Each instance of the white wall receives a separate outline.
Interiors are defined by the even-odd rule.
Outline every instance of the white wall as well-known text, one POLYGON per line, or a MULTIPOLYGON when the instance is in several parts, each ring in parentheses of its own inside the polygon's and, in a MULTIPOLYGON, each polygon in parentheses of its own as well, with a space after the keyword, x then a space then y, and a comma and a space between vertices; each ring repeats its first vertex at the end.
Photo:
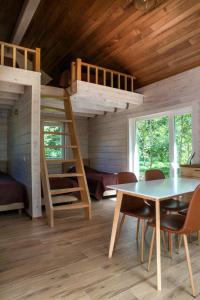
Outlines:
POLYGON ((144 95, 144 104, 133 109, 104 116, 100 116, 89 120, 89 156, 92 166, 100 170, 115 172, 128 170, 128 127, 129 119, 140 116, 142 116, 165 111, 175 108, 183 107, 188 105, 193 107, 193 129, 194 151, 196 151, 196 162, 200 162, 200 101, 200 67, 198 67, 182 73, 168 78, 152 84, 138 90, 136 90, 144 95))
POLYGON ((7 170, 7 111, 5 110, 1 110, 0 113, 0 171, 6 172, 7 170))

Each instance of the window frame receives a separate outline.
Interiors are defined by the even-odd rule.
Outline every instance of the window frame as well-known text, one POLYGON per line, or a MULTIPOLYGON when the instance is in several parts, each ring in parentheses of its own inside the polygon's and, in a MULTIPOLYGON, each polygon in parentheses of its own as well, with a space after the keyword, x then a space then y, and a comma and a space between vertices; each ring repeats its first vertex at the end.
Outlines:
POLYGON ((194 152, 195 145, 194 144, 194 119, 193 106, 188 106, 177 109, 174 109, 163 112, 156 113, 144 115, 129 119, 129 138, 128 136, 129 145, 128 154, 129 152, 128 159, 129 171, 134 172, 139 179, 139 159, 137 156, 137 137, 136 128, 137 130, 136 124, 138 121, 142 121, 152 119, 158 118, 166 116, 168 117, 169 129, 169 153, 170 175, 172 177, 177 177, 178 170, 177 165, 175 151, 176 140, 175 127, 175 115, 191 114, 192 122, 192 152, 194 152))

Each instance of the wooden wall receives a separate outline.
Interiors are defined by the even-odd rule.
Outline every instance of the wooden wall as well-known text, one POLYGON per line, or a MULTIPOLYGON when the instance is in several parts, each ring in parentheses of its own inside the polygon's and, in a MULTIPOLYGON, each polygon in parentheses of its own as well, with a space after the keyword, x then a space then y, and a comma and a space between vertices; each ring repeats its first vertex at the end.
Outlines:
POLYGON ((5 110, 1 110, 0 113, 0 171, 6 172, 7 170, 7 111, 5 110))
POLYGON ((100 170, 115 172, 128 170, 128 133, 129 135, 128 127, 129 119, 137 117, 170 110, 176 108, 188 106, 192 106, 193 112, 193 131, 194 149, 196 152, 196 161, 200 163, 200 103, 200 67, 198 67, 193 69, 157 82, 140 89, 136 91, 144 94, 144 104, 131 110, 127 110, 120 113, 110 114, 92 119, 89 120, 89 156, 92 166, 100 170))
POLYGON ((26 184, 29 196, 30 206, 28 212, 32 218, 41 216, 41 197, 40 166, 40 77, 40 73, 14 68, 4 66, 0 66, 0 79, 2 86, 4 82, 7 84, 14 85, 18 84, 25 87, 24 93, 21 97, 8 121, 9 130, 8 134, 9 138, 8 145, 9 151, 8 149, 9 170, 11 174, 18 180, 26 184))
MULTIPOLYGON (((32 197, 32 184, 31 161, 31 124, 30 120, 31 114, 31 88, 26 86, 25 92, 20 98, 17 103, 10 112, 8 118, 8 170, 9 174, 22 183, 26 186, 29 198, 30 200, 32 197)), ((29 210, 31 213, 31 202, 30 204, 29 210)))

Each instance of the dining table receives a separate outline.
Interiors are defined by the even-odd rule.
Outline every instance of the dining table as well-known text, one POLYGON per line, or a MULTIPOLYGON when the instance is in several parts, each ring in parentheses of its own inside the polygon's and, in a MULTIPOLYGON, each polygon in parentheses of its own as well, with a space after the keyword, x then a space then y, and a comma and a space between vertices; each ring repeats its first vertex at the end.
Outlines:
POLYGON ((113 222, 110 242, 109 251, 109 258, 112 258, 116 237, 120 212, 123 196, 124 195, 135 196, 143 200, 149 200, 155 202, 155 210, 156 232, 156 250, 157 272, 157 290, 161 292, 161 254, 160 231, 160 205, 161 201, 171 198, 177 198, 181 200, 183 195, 194 192, 196 188, 200 183, 200 179, 177 177, 159 180, 147 181, 139 181, 134 183, 111 185, 107 187, 117 191, 117 196, 115 206, 113 222))

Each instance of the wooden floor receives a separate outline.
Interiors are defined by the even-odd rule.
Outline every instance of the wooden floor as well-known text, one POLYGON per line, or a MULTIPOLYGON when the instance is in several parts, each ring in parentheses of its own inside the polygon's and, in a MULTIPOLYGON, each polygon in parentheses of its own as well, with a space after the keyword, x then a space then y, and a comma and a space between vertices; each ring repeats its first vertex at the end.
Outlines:
MULTIPOLYGON (((129 300, 142 299, 146 300, 171 299, 181 300, 192 299, 183 248, 178 256, 175 252, 172 260, 165 255, 162 259, 163 291, 158 293, 155 288, 156 281, 155 256, 152 261, 152 267, 150 272, 146 272, 146 264, 140 265, 138 254, 138 246, 135 240, 135 220, 129 218, 125 224, 113 258, 109 260, 107 256, 114 206, 114 200, 104 200, 99 202, 93 202, 93 217, 91 221, 84 220, 81 212, 58 212, 54 230, 47 227, 44 219, 40 219, 33 222, 24 215, 19 215, 15 213, 0 214, 0 300, 7 300, 48 300, 52 299, 85 300, 107 299, 116 300, 129 300)), ((189 243, 196 286, 199 292, 200 272, 200 247, 194 243, 189 243)), ((149 245, 150 231, 146 243, 146 250, 149 245)), ((200 299, 199 295, 196 299, 200 299)))

